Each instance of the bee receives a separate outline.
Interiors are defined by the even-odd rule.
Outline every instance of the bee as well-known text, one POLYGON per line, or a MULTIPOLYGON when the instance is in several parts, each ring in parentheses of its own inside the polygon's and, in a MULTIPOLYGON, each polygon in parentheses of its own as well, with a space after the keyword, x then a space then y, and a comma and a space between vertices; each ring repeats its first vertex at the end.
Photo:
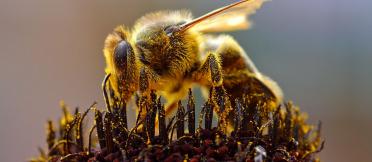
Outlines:
POLYGON ((238 98, 243 90, 249 94, 252 89, 268 96, 275 106, 282 101, 282 93, 280 88, 273 80, 259 72, 252 61, 238 43, 231 36, 223 34, 217 35, 213 32, 224 32, 237 30, 248 29, 251 25, 247 17, 255 12, 262 5, 265 0, 241 0, 208 13, 193 20, 190 11, 162 11, 148 14, 140 18, 131 29, 122 25, 118 26, 112 33, 107 36, 103 50, 107 66, 105 72, 111 75, 109 81, 116 95, 128 102, 135 92, 140 92, 143 96, 154 90, 167 100, 166 109, 166 115, 173 111, 173 105, 188 94, 188 89, 196 85, 206 88, 223 86, 232 99, 238 98))

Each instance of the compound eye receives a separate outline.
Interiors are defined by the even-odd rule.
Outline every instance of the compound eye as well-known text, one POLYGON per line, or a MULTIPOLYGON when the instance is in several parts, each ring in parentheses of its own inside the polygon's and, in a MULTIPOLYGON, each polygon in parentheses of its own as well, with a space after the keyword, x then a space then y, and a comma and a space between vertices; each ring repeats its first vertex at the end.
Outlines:
POLYGON ((127 64, 127 60, 128 54, 133 52, 133 50, 131 46, 128 42, 124 41, 122 41, 117 44, 117 45, 114 52, 114 62, 117 67, 121 69, 126 68, 127 64))

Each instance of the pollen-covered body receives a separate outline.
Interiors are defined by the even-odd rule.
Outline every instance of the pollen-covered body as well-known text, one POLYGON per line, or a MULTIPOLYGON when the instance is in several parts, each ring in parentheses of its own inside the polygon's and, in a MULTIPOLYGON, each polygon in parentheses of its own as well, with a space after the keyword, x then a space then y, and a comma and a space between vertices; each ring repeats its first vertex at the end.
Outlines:
MULTIPOLYGON (((241 97, 242 93, 237 93, 237 90, 246 94, 255 93, 261 93, 268 97, 274 103, 279 103, 282 98, 280 89, 276 84, 267 77, 262 75, 257 69, 241 47, 232 37, 225 35, 211 35, 192 27, 198 19, 193 20, 190 13, 186 11, 163 11, 145 15, 136 22, 133 29, 129 29, 122 26, 117 27, 106 39, 104 51, 107 65, 106 72, 112 74, 110 78, 110 82, 113 87, 115 94, 127 101, 138 91, 143 95, 147 95, 152 89, 166 98, 168 107, 167 112, 171 111, 171 107, 179 100, 183 98, 187 93, 189 88, 196 84, 207 89, 214 87, 223 86, 229 93, 232 100, 241 97)), ((212 26, 214 31, 217 28, 212 26)))
POLYGON ((198 69, 201 64, 199 49, 200 34, 193 32, 189 32, 168 36, 165 30, 173 25, 191 20, 191 15, 187 12, 172 12, 164 11, 146 15, 138 20, 133 30, 129 30, 122 26, 117 27, 115 31, 106 38, 106 45, 104 50, 107 62, 106 73, 115 73, 110 79, 115 91, 117 95, 120 95, 128 101, 135 91, 140 91, 146 94, 150 90, 155 90, 171 102, 181 98, 187 93, 188 88, 191 88, 194 82, 192 76, 194 72, 198 69), (123 40, 133 48, 133 54, 129 51, 125 54, 128 58, 133 55, 137 60, 132 62, 125 58, 117 58, 120 54, 116 52, 117 46, 123 40), (126 62, 126 67, 119 67, 114 60, 122 60, 117 62, 126 62), (128 73, 134 74, 127 77, 124 75, 128 73))

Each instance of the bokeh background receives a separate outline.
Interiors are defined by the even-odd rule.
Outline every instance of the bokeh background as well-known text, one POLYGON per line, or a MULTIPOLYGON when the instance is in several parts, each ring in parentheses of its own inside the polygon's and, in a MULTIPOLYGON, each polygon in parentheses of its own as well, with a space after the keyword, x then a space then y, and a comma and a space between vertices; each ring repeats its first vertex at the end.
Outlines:
MULTIPOLYGON (((70 0, 57 1, 45 0, 0 0, 0 149, 0 161, 14 162, 23 161, 38 154, 37 146, 45 147, 44 123, 48 119, 56 119, 60 114, 59 101, 63 98, 71 107, 78 106, 86 108, 94 101, 98 101, 100 106, 103 106, 100 83, 104 75, 104 59, 102 53, 103 42, 106 36, 116 25, 123 24, 131 26, 136 19, 147 12, 165 9, 189 9, 197 16, 233 1, 231 0, 190 0, 186 1, 162 0, 155 1, 141 0, 132 1, 116 0, 109 1, 93 0, 80 1, 70 0)), ((242 45, 261 71, 276 80, 283 89, 287 99, 292 100, 309 114, 310 122, 316 124, 320 119, 323 123, 323 135, 326 141, 325 147, 320 156, 323 161, 332 162, 344 162, 353 161, 364 162, 371 161, 372 149, 372 111, 370 102, 372 94, 372 17, 372 0, 274 0, 267 3, 252 18, 255 23, 254 29, 231 33, 242 45)))

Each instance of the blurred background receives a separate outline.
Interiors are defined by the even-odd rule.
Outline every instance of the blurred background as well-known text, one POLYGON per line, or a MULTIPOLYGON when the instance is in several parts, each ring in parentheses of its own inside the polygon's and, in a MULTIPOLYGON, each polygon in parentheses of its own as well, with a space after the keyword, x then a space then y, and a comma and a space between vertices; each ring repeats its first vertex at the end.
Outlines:
MULTIPOLYGON (((163 0, 153 1, 141 0, 131 1, 117 0, 107 1, 93 0, 85 1, 65 0, 61 1, 39 0, 0 0, 0 157, 1 161, 15 162, 24 161, 33 156, 38 155, 37 146, 46 147, 44 128, 46 119, 56 120, 60 115, 59 101, 63 99, 72 107, 79 106, 86 109, 94 101, 99 101, 99 106, 103 106, 100 84, 104 74, 104 59, 102 53, 103 42, 106 36, 116 25, 125 24, 131 27, 136 19, 148 12, 165 9, 190 9, 195 17, 232 2, 234 0, 191 0, 185 1, 163 0)), ((320 154, 322 161, 339 162, 357 161, 362 162, 371 161, 372 147, 372 110, 370 102, 372 94, 372 45, 372 1, 362 0, 274 0, 265 4, 252 18, 255 24, 252 30, 231 33, 241 44, 261 71, 276 80, 284 91, 287 100, 292 100, 310 115, 309 122, 316 124, 320 119, 323 123, 323 136, 326 142, 325 148, 320 154)))

